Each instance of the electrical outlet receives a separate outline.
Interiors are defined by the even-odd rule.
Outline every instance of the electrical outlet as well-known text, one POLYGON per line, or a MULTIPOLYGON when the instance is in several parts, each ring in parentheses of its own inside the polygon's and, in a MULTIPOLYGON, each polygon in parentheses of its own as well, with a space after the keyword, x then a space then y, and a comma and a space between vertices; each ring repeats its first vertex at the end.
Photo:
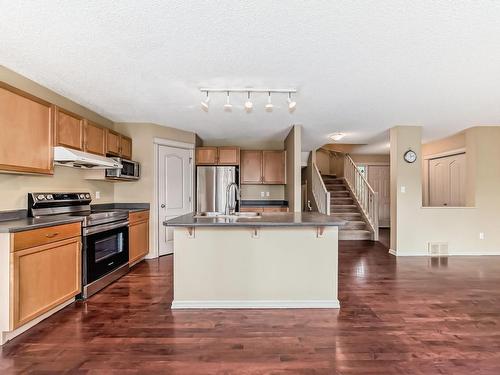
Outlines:
POLYGON ((485 239, 485 235, 484 232, 480 232, 479 234, 479 238, 480 240, 484 240, 485 239))
POLYGON ((270 197, 270 193, 268 190, 266 193, 266 197, 270 197))
POLYGON ((400 189, 401 193, 406 193, 406 187, 405 186, 401 186, 400 189))
POLYGON ((96 191, 95 194, 95 198, 96 200, 100 199, 100 191, 96 191))
POLYGON ((261 191, 260 194, 261 198, 264 198, 265 196, 265 192, 261 191))

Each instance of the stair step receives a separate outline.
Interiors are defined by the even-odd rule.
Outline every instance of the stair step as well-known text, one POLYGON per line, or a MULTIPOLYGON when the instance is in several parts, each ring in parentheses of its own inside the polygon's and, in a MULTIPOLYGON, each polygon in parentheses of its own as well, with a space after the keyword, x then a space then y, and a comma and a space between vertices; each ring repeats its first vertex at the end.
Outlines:
POLYGON ((372 239, 372 235, 370 231, 366 230, 360 230, 344 229, 340 228, 339 235, 339 240, 368 240, 372 239))
POLYGON ((330 194, 330 198, 351 198, 349 191, 345 190, 343 191, 331 191, 330 194))
POLYGON ((326 184, 324 185, 342 185, 344 184, 344 180, 342 179, 325 179, 322 181, 326 184))
POLYGON ((324 173, 326 174, 321 174, 321 177, 324 178, 337 178, 336 174, 328 174, 324 173))
POLYGON ((330 196, 330 198, 331 204, 338 205, 346 204, 348 205, 352 205, 354 201, 353 198, 352 198, 348 196, 347 197, 343 196, 342 197, 334 196, 335 197, 330 196))
POLYGON ((357 220, 361 219, 361 213, 357 212, 340 212, 332 213, 331 211, 331 215, 334 216, 338 217, 345 220, 357 220))
POLYGON ((331 204, 330 207, 330 212, 333 213, 348 212, 348 213, 352 212, 353 213, 357 213, 358 211, 358 207, 355 205, 342 205, 344 204, 339 205, 335 205, 331 204))
POLYGON ((366 223, 363 221, 351 220, 353 221, 347 221, 347 223, 339 229, 351 229, 366 230, 366 223))
POLYGON ((327 192, 328 191, 346 191, 346 187, 343 185, 326 185, 327 192))

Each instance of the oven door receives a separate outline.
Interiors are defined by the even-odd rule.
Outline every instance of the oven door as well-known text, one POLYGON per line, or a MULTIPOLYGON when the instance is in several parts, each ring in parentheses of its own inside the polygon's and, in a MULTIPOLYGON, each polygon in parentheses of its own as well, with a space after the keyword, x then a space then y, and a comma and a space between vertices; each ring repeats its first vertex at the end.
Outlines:
POLYGON ((128 243, 128 222, 112 223, 84 229, 84 234, 83 238, 84 244, 84 258, 85 268, 83 284, 86 285, 100 278, 110 272, 127 263, 129 258, 128 243))

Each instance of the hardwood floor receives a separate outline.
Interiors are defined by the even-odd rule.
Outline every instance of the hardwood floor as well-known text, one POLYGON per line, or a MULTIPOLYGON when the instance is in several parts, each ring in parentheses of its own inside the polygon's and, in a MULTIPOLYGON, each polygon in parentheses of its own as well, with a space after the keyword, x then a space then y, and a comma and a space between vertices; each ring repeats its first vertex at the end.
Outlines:
POLYGON ((362 241, 345 241, 340 245, 340 310, 243 310, 173 311, 169 309, 172 296, 172 257, 142 263, 126 276, 85 303, 77 303, 56 314, 3 347, 0 358, 0 373, 56 374, 61 373, 94 374, 358 374, 500 374, 500 257, 396 258, 387 254, 387 248, 381 244, 362 241))

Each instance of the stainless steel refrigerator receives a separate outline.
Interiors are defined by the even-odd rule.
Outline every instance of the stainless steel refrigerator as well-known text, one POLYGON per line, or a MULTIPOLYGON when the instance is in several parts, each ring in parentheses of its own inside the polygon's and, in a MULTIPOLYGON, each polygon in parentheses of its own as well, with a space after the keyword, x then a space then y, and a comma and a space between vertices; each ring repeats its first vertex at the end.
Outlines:
MULTIPOLYGON (((220 166, 197 166, 197 195, 196 199, 197 212, 214 212, 225 213, 227 188, 232 183, 238 183, 237 168, 233 166, 226 167, 220 166)), ((233 200, 235 199, 233 190, 229 198, 233 200)))

